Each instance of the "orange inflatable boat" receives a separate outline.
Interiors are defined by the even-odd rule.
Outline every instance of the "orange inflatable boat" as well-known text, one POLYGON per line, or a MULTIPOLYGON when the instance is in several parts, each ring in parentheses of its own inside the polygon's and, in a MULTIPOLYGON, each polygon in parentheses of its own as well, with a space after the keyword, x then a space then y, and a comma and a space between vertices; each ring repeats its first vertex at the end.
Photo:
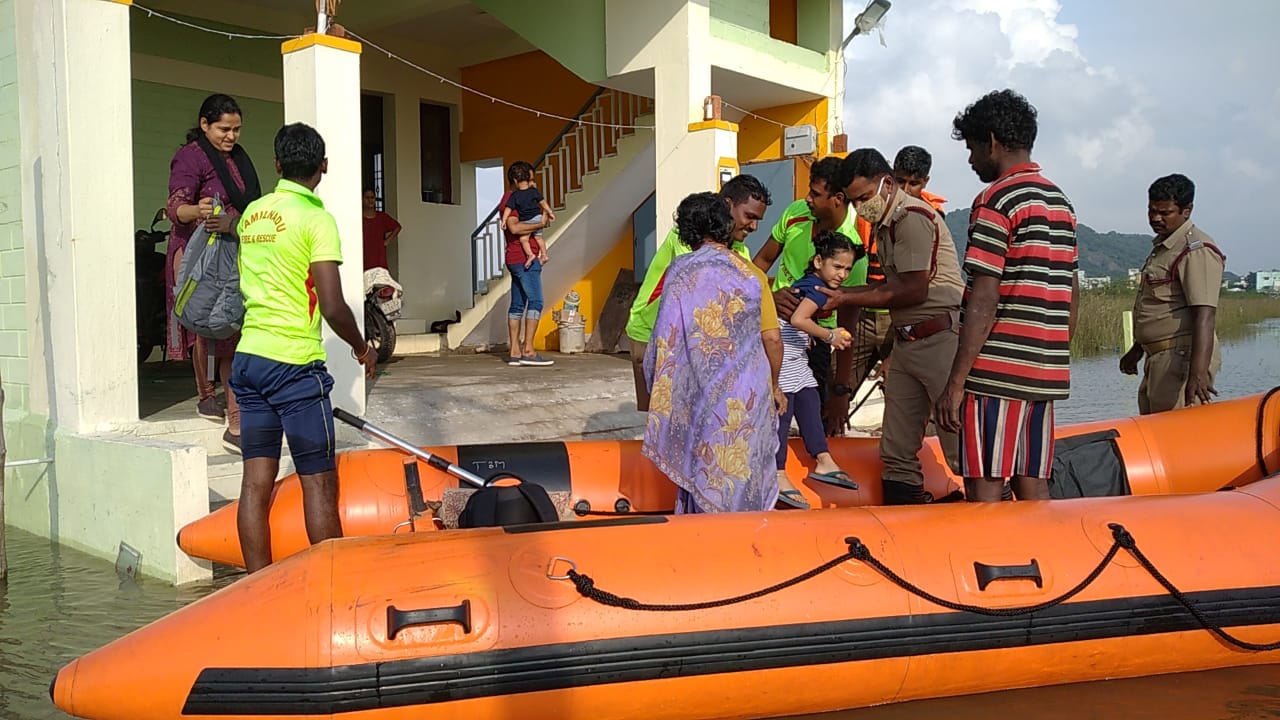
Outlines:
POLYGON ((78 717, 105 720, 298 717, 370 720, 521 717, 565 720, 755 718, 814 713, 914 699, 1280 661, 1280 566, 1274 556, 1280 534, 1280 476, 1244 488, 1203 494, 1002 503, 617 518, 327 541, 263 570, 69 664, 58 673, 50 689, 57 707, 78 717))
MULTIPOLYGON (((1161 414, 1059 427, 1057 438, 1101 441, 1103 452, 1118 454, 1124 479, 1102 493, 1144 495, 1201 492, 1248 484, 1280 468, 1280 397, 1274 392, 1161 414)), ((671 512, 676 488, 640 452, 639 441, 586 441, 428 448, 430 452, 479 476, 508 471, 566 497, 572 517, 593 518, 602 514, 671 512)), ((388 534, 404 529, 433 530, 445 492, 459 486, 458 480, 422 462, 409 463, 420 487, 421 502, 406 487, 405 453, 389 449, 344 452, 338 456, 340 518, 347 537, 388 534)), ((859 485, 855 491, 805 479, 812 466, 798 438, 793 439, 788 471, 813 507, 849 507, 881 504, 880 463, 877 438, 843 438, 830 441, 831 454, 859 485)), ((237 504, 233 503, 181 529, 177 543, 189 555, 227 565, 244 567, 236 527, 237 504)), ((295 474, 278 481, 270 514, 272 553, 277 560, 307 548, 300 485, 295 474)), ((927 438, 921 456, 928 490, 938 499, 960 492, 962 484, 949 470, 935 438, 927 438)), ((1064 497, 1082 494, 1078 489, 1058 488, 1064 497)), ((1069 458, 1060 443, 1059 466, 1069 458)))

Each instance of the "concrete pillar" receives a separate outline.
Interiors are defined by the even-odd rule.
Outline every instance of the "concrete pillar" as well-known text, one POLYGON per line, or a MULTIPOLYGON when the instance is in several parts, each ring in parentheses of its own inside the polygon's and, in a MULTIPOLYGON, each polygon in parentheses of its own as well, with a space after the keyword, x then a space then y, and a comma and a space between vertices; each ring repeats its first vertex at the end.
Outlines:
POLYGON ((62 430, 83 433, 102 431, 138 419, 133 247, 132 142, 128 131, 131 107, 129 7, 126 2, 95 0, 18 0, 14 5, 19 64, 23 239, 28 252, 27 273, 30 330, 26 342, 31 371, 29 410, 46 415, 62 430))
POLYGON ((694 144, 689 133, 690 125, 703 121, 703 101, 711 93, 711 69, 705 41, 710 32, 710 11, 706 2, 688 2, 680 8, 652 42, 661 48, 653 53, 655 92, 655 161, 657 230, 656 238, 661 241, 673 224, 673 214, 680 200, 691 193, 716 189, 715 158, 706 140, 694 144))
MULTIPOLYGON (((317 129, 325 141, 329 171, 316 189, 327 210, 334 215, 342 238, 343 263, 341 269, 343 295, 359 322, 363 327, 363 269, 361 200, 360 44, 350 40, 314 33, 282 44, 285 123, 303 122, 317 129)), ((325 325, 324 344, 328 359, 328 368, 335 381, 331 397, 334 405, 360 415, 365 410, 365 383, 360 364, 352 359, 349 346, 325 325)))

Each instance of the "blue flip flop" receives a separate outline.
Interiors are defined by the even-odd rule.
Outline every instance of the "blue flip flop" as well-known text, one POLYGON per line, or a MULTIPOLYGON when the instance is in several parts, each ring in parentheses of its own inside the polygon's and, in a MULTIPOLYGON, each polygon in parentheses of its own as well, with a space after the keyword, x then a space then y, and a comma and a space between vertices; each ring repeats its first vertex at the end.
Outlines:
POLYGON ((859 485, 853 481, 845 471, 840 470, 829 473, 820 473, 814 472, 808 474, 807 478, 823 483, 851 490, 859 490, 859 485))
POLYGON ((787 508, 805 510, 810 509, 810 506, 804 498, 803 494, 798 490, 785 490, 780 492, 775 506, 781 505, 787 508))

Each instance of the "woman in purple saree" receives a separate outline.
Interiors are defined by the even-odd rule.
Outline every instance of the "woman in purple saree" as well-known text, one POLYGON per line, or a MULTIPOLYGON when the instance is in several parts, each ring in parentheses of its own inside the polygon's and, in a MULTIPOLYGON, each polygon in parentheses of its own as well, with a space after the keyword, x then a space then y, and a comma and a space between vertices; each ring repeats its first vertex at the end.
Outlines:
POLYGON ((778 497, 776 462, 778 416, 787 401, 777 386, 782 350, 776 314, 764 274, 729 248, 733 222, 723 199, 711 192, 688 196, 679 204, 676 219, 680 240, 695 250, 672 261, 665 277, 657 319, 643 366, 651 398, 642 452, 679 487, 676 513, 747 511, 772 509, 778 497))

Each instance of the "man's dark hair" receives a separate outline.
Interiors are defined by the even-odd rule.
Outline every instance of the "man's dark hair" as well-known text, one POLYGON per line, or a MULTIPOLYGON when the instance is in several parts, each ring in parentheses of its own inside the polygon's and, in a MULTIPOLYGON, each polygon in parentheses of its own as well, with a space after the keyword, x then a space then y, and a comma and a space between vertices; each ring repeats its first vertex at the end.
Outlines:
POLYGON ((719 194, 722 198, 727 199, 735 206, 752 199, 758 200, 767 206, 771 205, 771 195, 768 189, 755 176, 747 174, 739 174, 723 184, 719 194))
POLYGON ((734 222, 722 197, 718 193, 704 192, 689 195, 680 202, 676 212, 675 219, 680 241, 696 251, 707 238, 722 245, 730 245, 734 222))
POLYGON ((1150 202, 1173 201, 1179 209, 1185 209, 1194 202, 1195 188, 1194 183, 1187 177, 1181 174, 1172 174, 1156 179, 1149 188, 1148 195, 1150 202))
POLYGON ((507 176, 510 183, 514 184, 518 182, 532 180, 534 167, 526 161, 517 161, 512 163, 508 170, 507 176))
POLYGON ((309 180, 317 174, 325 158, 325 142, 315 129, 303 123, 293 123, 282 127, 275 136, 274 145, 275 158, 279 163, 282 176, 289 180, 309 180))
POLYGON ((847 187, 855 178, 860 177, 869 179, 878 177, 892 172, 888 162, 878 150, 871 148, 859 148, 849 153, 840 164, 840 187, 847 187))
POLYGON ((912 144, 901 148, 895 157, 892 170, 902 175, 922 179, 930 176, 932 157, 926 149, 912 144))
POLYGON ((828 194, 842 193, 845 185, 841 180, 841 159, 834 156, 828 156, 813 163, 809 169, 809 183, 812 184, 819 181, 824 182, 828 194))
POLYGON ((1037 135, 1037 111, 1021 94, 1009 89, 989 93, 970 105, 954 118, 952 137, 956 140, 977 144, 990 145, 992 137, 1008 150, 1031 150, 1037 135))

